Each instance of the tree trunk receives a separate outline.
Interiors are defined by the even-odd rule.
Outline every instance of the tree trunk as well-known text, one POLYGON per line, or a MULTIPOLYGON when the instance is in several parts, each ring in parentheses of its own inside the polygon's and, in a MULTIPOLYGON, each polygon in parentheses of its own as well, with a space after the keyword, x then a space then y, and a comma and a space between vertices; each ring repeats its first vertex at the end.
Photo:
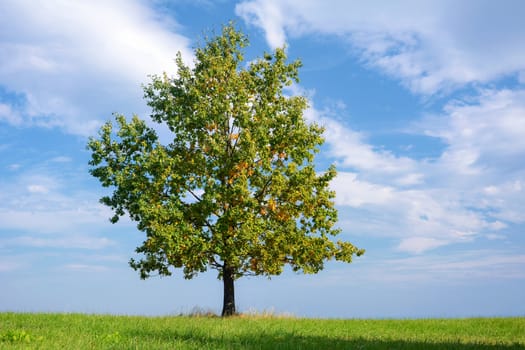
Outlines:
POLYGON ((235 302, 234 287, 234 269, 230 267, 225 263, 223 269, 223 277, 224 293, 223 304, 222 317, 232 316, 236 314, 235 302))

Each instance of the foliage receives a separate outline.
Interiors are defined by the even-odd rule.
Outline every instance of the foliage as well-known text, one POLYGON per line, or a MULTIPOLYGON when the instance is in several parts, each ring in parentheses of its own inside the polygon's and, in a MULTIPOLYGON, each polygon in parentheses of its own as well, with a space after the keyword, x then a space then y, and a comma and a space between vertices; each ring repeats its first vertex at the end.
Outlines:
POLYGON ((231 25, 223 27, 222 35, 209 39, 204 47, 196 49, 194 68, 185 65, 179 53, 176 60, 178 71, 176 77, 153 76, 152 81, 145 89, 145 97, 152 110, 152 120, 165 126, 172 132, 172 143, 161 145, 156 131, 135 115, 129 122, 123 115, 116 115, 116 128, 110 121, 102 127, 98 138, 91 138, 87 147, 92 151, 91 174, 99 179, 104 187, 114 187, 114 193, 100 200, 115 211, 114 222, 127 213, 146 234, 146 239, 136 251, 145 257, 130 264, 146 279, 153 272, 170 276, 170 267, 182 268, 185 278, 191 278, 209 268, 218 269, 220 278, 233 280, 245 275, 279 275, 287 263, 295 272, 316 273, 322 269, 327 258, 351 263, 353 255, 364 253, 349 242, 334 242, 331 238, 340 232, 335 226, 338 217, 333 201, 335 193, 327 187, 336 174, 333 166, 320 175, 315 169, 314 157, 323 141, 323 130, 319 125, 306 123, 302 115, 307 105, 305 97, 284 95, 283 89, 298 80, 299 60, 288 64, 284 48, 247 64, 243 63, 243 50, 248 43, 246 37, 231 25))

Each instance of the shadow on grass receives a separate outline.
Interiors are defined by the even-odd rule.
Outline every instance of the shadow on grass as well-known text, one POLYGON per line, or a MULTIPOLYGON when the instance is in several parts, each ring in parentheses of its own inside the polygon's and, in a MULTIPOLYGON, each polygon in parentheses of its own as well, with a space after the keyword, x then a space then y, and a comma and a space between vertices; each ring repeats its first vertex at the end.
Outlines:
POLYGON ((249 350, 300 349, 313 349, 317 350, 328 349, 393 350, 400 349, 417 350, 421 349, 430 350, 521 350, 525 350, 525 344, 494 344, 450 342, 407 340, 387 340, 379 339, 351 338, 347 339, 316 336, 308 336, 286 333, 272 334, 272 333, 248 335, 244 334, 238 335, 226 334, 222 336, 197 334, 190 332, 162 331, 140 330, 128 335, 146 344, 150 342, 168 346, 173 343, 184 344, 182 348, 186 348, 211 349, 245 349, 249 350))

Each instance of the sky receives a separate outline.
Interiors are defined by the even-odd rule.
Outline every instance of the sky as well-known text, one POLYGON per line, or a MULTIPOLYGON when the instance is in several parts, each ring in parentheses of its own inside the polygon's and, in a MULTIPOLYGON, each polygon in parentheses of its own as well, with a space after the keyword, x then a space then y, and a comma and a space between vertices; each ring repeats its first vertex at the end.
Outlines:
POLYGON ((324 125, 326 141, 316 159, 319 169, 335 163, 339 174, 331 185, 335 192, 342 238, 367 251, 351 264, 331 262, 317 275, 300 275, 287 270, 280 277, 245 277, 236 282, 237 309, 243 311, 286 313, 302 317, 345 318, 387 318, 525 316, 525 26, 523 1, 450 0, 398 1, 244 0, 240 1, 84 0, 0 0, 0 311, 102 313, 140 315, 171 315, 199 309, 221 312, 223 288, 213 269, 188 281, 177 270, 172 277, 143 280, 127 263, 145 237, 129 219, 110 224, 111 211, 97 201, 108 192, 89 174, 87 141, 115 112, 149 118, 142 88, 152 74, 175 74, 174 56, 180 51, 185 63, 193 63, 193 50, 203 43, 203 37, 232 20, 248 37, 247 60, 284 45, 290 60, 301 59, 300 81, 286 92, 306 96, 310 104, 304 115, 308 121, 324 125))

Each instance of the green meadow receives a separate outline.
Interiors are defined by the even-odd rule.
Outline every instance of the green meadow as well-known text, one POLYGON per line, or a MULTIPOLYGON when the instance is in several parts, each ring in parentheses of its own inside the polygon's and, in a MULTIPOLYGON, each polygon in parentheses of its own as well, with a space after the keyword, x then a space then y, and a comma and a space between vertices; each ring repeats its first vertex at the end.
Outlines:
POLYGON ((361 320, 305 319, 289 317, 259 316, 240 316, 228 318, 179 316, 167 317, 147 317, 68 314, 0 313, 0 349, 382 349, 386 350, 399 349, 525 349, 525 318, 424 319, 420 320, 361 320))

